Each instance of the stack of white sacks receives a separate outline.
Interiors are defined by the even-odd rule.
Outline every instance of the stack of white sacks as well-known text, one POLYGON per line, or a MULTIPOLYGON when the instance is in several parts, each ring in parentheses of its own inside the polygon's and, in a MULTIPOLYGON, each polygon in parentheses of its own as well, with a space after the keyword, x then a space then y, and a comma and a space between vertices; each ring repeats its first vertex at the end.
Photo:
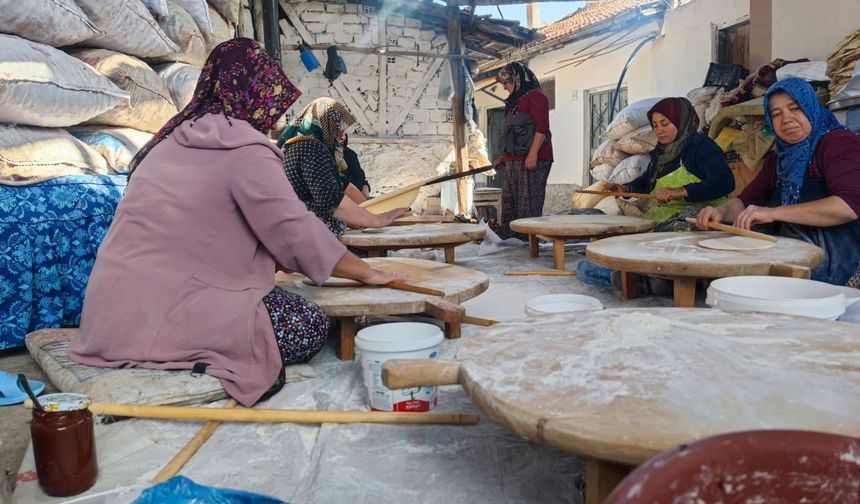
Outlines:
POLYGON ((125 173, 134 154, 162 125, 190 101, 207 54, 217 44, 234 36, 234 26, 228 19, 238 19, 239 0, 184 0, 0 0, 0 173, 0 184, 24 184, 64 175, 125 173))
MULTIPOLYGON (((656 147, 657 140, 647 117, 647 111, 661 98, 649 98, 631 104, 617 113, 602 136, 604 140, 592 155, 590 172, 597 182, 591 188, 600 189, 608 182, 622 184, 629 184, 647 170, 650 160, 649 152, 656 147)), ((581 208, 595 208, 609 215, 619 215, 625 212, 619 206, 615 198, 604 198, 599 196, 595 198, 584 198, 574 203, 581 208)))

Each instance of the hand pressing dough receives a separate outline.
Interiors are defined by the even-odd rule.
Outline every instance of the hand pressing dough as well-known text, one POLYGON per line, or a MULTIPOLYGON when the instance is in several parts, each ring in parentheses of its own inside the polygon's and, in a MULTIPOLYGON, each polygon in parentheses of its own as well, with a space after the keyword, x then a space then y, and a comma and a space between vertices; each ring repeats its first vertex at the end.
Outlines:
MULTIPOLYGON (((322 286, 327 287, 352 287, 356 286, 363 285, 361 282, 354 280, 334 277, 330 277, 323 282, 322 286)), ((309 278, 305 278, 301 281, 305 284, 315 286, 316 284, 309 278)))
POLYGON ((772 248, 776 246, 776 242, 774 242, 742 236, 732 236, 734 237, 709 239, 698 242, 698 245, 705 248, 719 250, 743 251, 756 250, 762 250, 772 248))

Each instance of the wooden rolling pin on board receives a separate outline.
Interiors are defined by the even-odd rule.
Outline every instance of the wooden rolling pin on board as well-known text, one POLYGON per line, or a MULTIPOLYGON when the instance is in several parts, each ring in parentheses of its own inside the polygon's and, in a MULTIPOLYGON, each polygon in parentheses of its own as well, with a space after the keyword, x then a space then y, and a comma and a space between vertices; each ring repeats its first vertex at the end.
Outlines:
POLYGON ((624 192, 620 192, 600 191, 594 190, 580 189, 575 192, 589 194, 593 194, 606 196, 623 197, 629 197, 643 199, 655 199, 657 198, 656 194, 636 193, 624 192))
MULTIPOLYGON (((749 230, 743 229, 737 227, 715 222, 709 222, 708 225, 710 229, 721 231, 731 234, 762 240, 773 242, 779 241, 776 237, 762 233, 749 230)), ((689 217, 685 220, 690 223, 697 224, 697 219, 689 217)))

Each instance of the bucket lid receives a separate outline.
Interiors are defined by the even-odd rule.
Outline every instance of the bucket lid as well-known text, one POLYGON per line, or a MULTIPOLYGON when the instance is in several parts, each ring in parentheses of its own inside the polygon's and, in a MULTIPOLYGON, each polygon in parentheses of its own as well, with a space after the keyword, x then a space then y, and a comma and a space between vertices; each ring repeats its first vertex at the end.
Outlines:
POLYGON ((590 296, 575 294, 551 294, 533 298, 526 303, 526 313, 530 315, 533 314, 547 314, 564 313, 587 310, 599 310, 603 309, 602 303, 596 298, 590 296))
POLYGON ((412 322, 396 322, 371 326, 357 332, 355 343, 357 347, 362 350, 381 352, 403 352, 414 351, 433 347, 440 344, 443 338, 443 333, 441 329, 433 324, 412 322))
POLYGON ((91 402, 90 398, 86 395, 73 393, 56 393, 54 394, 47 394, 39 398, 39 402, 46 412, 52 412, 75 411, 86 409, 90 406, 91 402))

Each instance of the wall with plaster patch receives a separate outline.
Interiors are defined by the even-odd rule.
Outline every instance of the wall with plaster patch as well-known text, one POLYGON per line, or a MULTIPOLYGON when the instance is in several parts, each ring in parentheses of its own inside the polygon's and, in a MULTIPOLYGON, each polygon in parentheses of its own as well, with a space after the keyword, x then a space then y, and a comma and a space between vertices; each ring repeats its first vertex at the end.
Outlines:
MULTIPOLYGON (((358 120, 351 137, 351 147, 357 152, 375 193, 387 191, 445 171, 448 165, 446 158, 453 157, 453 121, 450 102, 437 99, 445 59, 408 56, 389 56, 346 51, 339 52, 347 66, 348 73, 340 76, 335 86, 330 85, 322 72, 326 62, 325 51, 314 51, 322 67, 309 73, 300 61, 298 49, 284 49, 282 59, 286 73, 304 94, 288 113, 289 120, 315 98, 329 96, 345 104, 358 120), (420 143, 362 143, 362 137, 374 138, 383 137, 409 138, 421 136, 420 143), (384 72, 384 80, 380 78, 380 71, 384 72)), ((447 53, 446 34, 439 30, 424 29, 421 20, 393 14, 368 6, 330 2, 292 0, 290 4, 298 16, 303 27, 313 38, 308 44, 335 44, 369 48, 386 44, 390 50, 447 53)), ((282 21, 282 46, 296 45, 302 42, 301 31, 282 21)))

